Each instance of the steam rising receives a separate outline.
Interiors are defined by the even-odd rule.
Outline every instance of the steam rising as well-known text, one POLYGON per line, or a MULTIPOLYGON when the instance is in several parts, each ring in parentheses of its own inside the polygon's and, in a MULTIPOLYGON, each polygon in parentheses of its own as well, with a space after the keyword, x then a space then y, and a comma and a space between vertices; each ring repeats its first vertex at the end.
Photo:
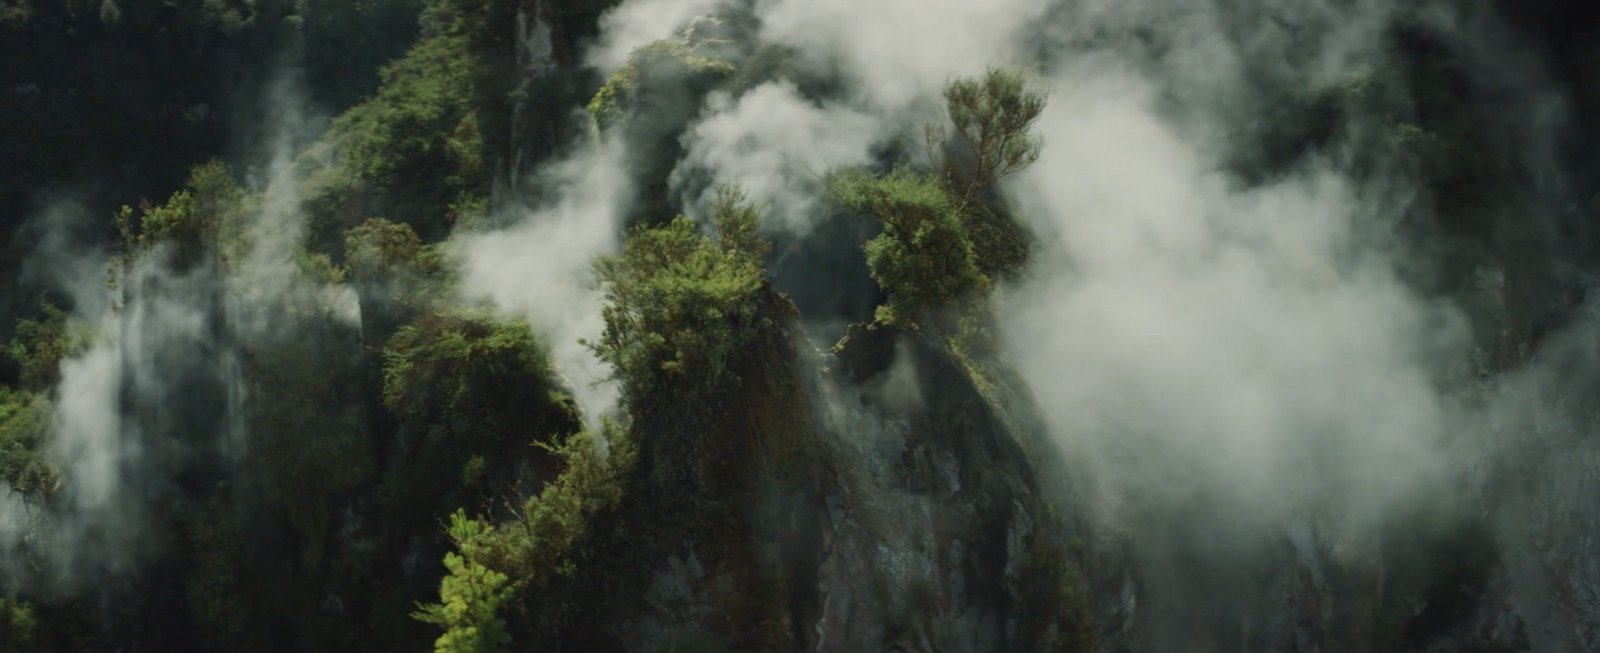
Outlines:
POLYGON ((556 370, 567 376, 577 400, 591 422, 614 409, 618 395, 615 384, 600 384, 609 373, 580 342, 579 338, 598 339, 603 327, 601 315, 603 296, 592 280, 591 263, 595 256, 612 251, 616 246, 631 182, 623 172, 626 150, 619 142, 587 148, 543 172, 542 182, 561 190, 548 207, 522 210, 521 220, 511 228, 487 233, 462 235, 453 243, 460 262, 463 293, 470 299, 491 301, 502 310, 528 320, 547 341, 556 370))
POLYGON ((1234 508, 1281 518, 1304 513, 1334 499, 1368 520, 1391 501, 1439 481, 1449 405, 1434 383, 1434 366, 1450 358, 1465 359, 1468 331, 1451 309, 1424 301, 1405 288, 1382 259, 1362 251, 1359 230, 1385 208, 1366 201, 1337 172, 1320 166, 1269 186, 1237 191, 1216 170, 1220 163, 1184 141, 1156 115, 1136 80, 1073 78, 1062 84, 1075 90, 1055 96, 1039 128, 1050 145, 1037 165, 1017 185, 1022 209, 1046 235, 1038 264, 1041 274, 1009 297, 1008 328, 1017 366, 1040 396, 1060 437, 1090 451, 1099 473, 1119 484, 1151 486, 1177 500, 1201 491, 1234 508))
MULTIPOLYGON (((673 174, 680 183, 691 171, 708 172, 718 181, 741 186, 752 200, 768 204, 768 219, 793 232, 805 234, 819 210, 821 193, 820 174, 827 166, 852 166, 870 163, 870 150, 885 128, 871 115, 836 105, 818 105, 804 99, 792 82, 774 82, 757 87, 735 100, 730 94, 718 92, 708 99, 704 118, 684 136, 692 148, 673 174)), ((710 200, 708 191, 699 201, 710 200)))
POLYGON ((602 34, 598 44, 590 50, 587 57, 589 64, 608 74, 623 66, 634 49, 655 41, 675 36, 696 18, 731 4, 728 0, 633 0, 623 3, 606 13, 600 21, 602 34))
POLYGON ((46 508, 22 505, 8 487, 0 490, 0 550, 8 550, 25 537, 35 543, 34 552, 47 565, 44 580, 61 589, 134 568, 151 549, 159 534, 150 532, 152 510, 171 508, 174 475, 185 459, 210 448, 236 460, 247 453, 242 410, 246 395, 237 346, 272 332, 270 316, 285 304, 323 306, 355 324, 355 297, 348 288, 327 288, 300 278, 296 262, 304 221, 292 168, 293 156, 315 135, 296 76, 281 74, 266 96, 273 104, 270 161, 263 179, 254 180, 261 204, 247 215, 242 235, 250 245, 234 269, 225 271, 208 262, 180 272, 167 265, 168 243, 134 258, 120 271, 117 290, 105 286, 105 252, 84 250, 66 232, 71 223, 59 208, 44 214, 46 238, 29 267, 72 296, 76 322, 92 326, 93 337, 78 354, 63 360, 53 398, 53 433, 48 454, 61 470, 63 505, 46 508), (197 432, 211 441, 192 441, 197 432))
MULTIPOLYGON (((1002 190, 1039 242, 1024 280, 997 295, 1007 357, 1039 400, 1053 439, 1092 483, 1095 528, 1135 523, 1145 560, 1161 560, 1187 543, 1144 513, 1172 514, 1187 506, 1229 546, 1285 537, 1307 549, 1308 532, 1367 542, 1393 509, 1442 493, 1487 459, 1484 440, 1527 427, 1546 404, 1524 389, 1558 385, 1539 367, 1480 401, 1458 372, 1472 355, 1471 327, 1458 307, 1415 291, 1400 279, 1391 227, 1416 201, 1405 178, 1357 179, 1335 155, 1309 161, 1267 183, 1247 187, 1227 171, 1267 92, 1313 91, 1371 69, 1397 5, 1381 0, 1268 3, 1003 0, 757 0, 751 7, 761 43, 793 48, 808 71, 842 80, 848 91, 825 101, 807 96, 790 80, 711 93, 680 140, 686 152, 671 180, 693 212, 703 180, 739 185, 770 206, 763 229, 805 235, 821 214, 816 171, 873 162, 875 148, 905 135, 930 118, 948 79, 1025 61, 1055 89, 1036 130, 1046 141, 1041 160, 1002 190)), ((134 295, 118 315, 103 292, 78 282, 80 318, 100 326, 101 341, 63 364, 56 402, 56 457, 68 476, 71 511, 61 537, 94 532, 109 553, 137 541, 139 510, 173 452, 141 431, 161 422, 130 419, 121 408, 127 384, 146 407, 180 402, 176 371, 198 364, 211 382, 229 386, 223 412, 234 415, 244 396, 229 348, 210 329, 210 272, 181 276, 145 261, 127 278, 134 295)), ((599 383, 609 373, 578 340, 600 336, 602 300, 589 271, 594 256, 615 251, 632 190, 625 143, 599 139, 536 174, 547 204, 496 208, 517 218, 508 229, 458 234, 452 243, 465 296, 526 320, 543 335, 590 421, 617 409, 617 385, 599 383)), ((244 330, 268 328, 245 319, 251 309, 307 291, 291 281, 302 228, 289 164, 311 122, 291 108, 264 185, 266 202, 252 223, 258 238, 242 269, 231 318, 244 330)), ((607 73, 623 65, 633 48, 676 33, 699 15, 727 8, 723 0, 630 0, 608 14, 586 61, 607 73)), ((889 467, 899 433, 850 405, 857 397, 830 388, 827 421, 888 433, 888 440, 858 443, 860 468, 889 467)), ((870 389, 898 412, 920 409, 914 368, 905 352, 886 386, 870 389)), ((10 489, 0 485, 0 545, 20 537, 33 518, 10 489)), ((349 290, 316 288, 348 308, 349 290)), ((1525 523, 1507 527, 1507 542, 1523 543, 1525 523)), ((1549 159, 1547 138, 1530 156, 1549 159)), ((1563 115, 1541 103, 1539 116, 1563 115)))

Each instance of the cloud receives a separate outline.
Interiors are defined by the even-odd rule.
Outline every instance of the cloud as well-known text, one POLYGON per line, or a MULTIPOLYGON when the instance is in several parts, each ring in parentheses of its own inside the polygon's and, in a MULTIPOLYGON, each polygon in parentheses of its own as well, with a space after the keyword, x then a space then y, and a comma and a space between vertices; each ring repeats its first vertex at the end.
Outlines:
POLYGON ((1329 170, 1312 171, 1272 186, 1237 192, 1137 98, 1076 79, 1082 92, 1056 97, 1039 130, 1052 146, 1016 188, 1025 213, 1053 234, 1040 250, 1039 274, 1008 299, 1005 320, 1016 364, 1039 396, 1060 438, 1091 450, 1105 475, 1179 495, 1202 489, 1219 492, 1242 509, 1283 516, 1315 508, 1319 500, 1338 496, 1370 518, 1389 501, 1438 478, 1440 460, 1435 445, 1447 425, 1445 401, 1432 382, 1440 351, 1465 356, 1467 330, 1451 310, 1414 296, 1381 261, 1350 254, 1354 229, 1368 209, 1340 176, 1329 170))
POLYGON ((614 251, 619 243, 620 224, 632 184, 625 172, 626 150, 618 141, 579 150, 579 152, 546 168, 540 175, 540 183, 551 190, 552 201, 538 208, 515 207, 504 210, 522 213, 514 225, 502 230, 460 235, 451 242, 452 252, 460 264, 462 294, 469 300, 490 302, 504 312, 527 320, 548 343, 556 369, 568 377, 585 416, 592 422, 615 409, 619 391, 614 384, 596 384, 610 374, 579 339, 597 340, 603 331, 603 295, 594 282, 591 266, 594 257, 614 251))
POLYGON ((47 506, 27 506, 28 529, 16 528, 18 510, 10 493, 0 500, 0 549, 9 548, 25 536, 31 537, 30 553, 48 569, 47 581, 56 589, 78 587, 137 566, 155 543, 152 520, 171 506, 161 500, 197 453, 216 451, 235 459, 246 454, 249 440, 241 428, 245 380, 239 362, 239 345, 278 333, 285 305, 322 307, 356 325, 356 303, 350 290, 300 279, 297 260, 305 223, 291 165, 298 151, 317 135, 297 75, 290 71, 280 75, 269 90, 270 161, 263 178, 254 180, 254 208, 244 215, 243 236, 249 247, 230 269, 204 260, 182 271, 169 266, 171 245, 163 242, 119 264, 117 288, 106 287, 107 251, 81 241, 100 234, 80 227, 84 217, 69 205, 54 206, 36 218, 41 243, 28 264, 28 272, 70 296, 74 323, 93 327, 92 342, 60 363, 60 380, 52 392, 51 433, 46 457, 61 471, 60 501, 47 506))
POLYGON ((878 0, 870 3, 851 0, 758 0, 754 12, 761 21, 760 38, 765 42, 794 47, 805 61, 825 69, 835 69, 857 83, 860 96, 886 115, 899 115, 930 99, 950 77, 979 74, 989 65, 1009 63, 1024 54, 1014 36, 1030 22, 1046 14, 1051 0, 1001 0, 994 2, 971 2, 967 0, 878 0))
MULTIPOLYGON (((717 92, 708 99, 703 118, 683 136, 688 152, 673 174, 674 184, 681 185, 696 173, 708 173, 717 182, 741 186, 752 200, 771 204, 764 218, 787 230, 803 234, 812 226, 822 193, 820 177, 828 169, 870 163, 870 150, 884 132, 884 126, 873 116, 844 106, 817 103, 804 98, 792 83, 781 81, 761 85, 736 99, 726 92, 717 92)), ((707 188, 695 201, 707 202, 713 189, 707 188)))
POLYGON ((709 14, 729 4, 727 0, 633 0, 623 3, 606 13, 600 20, 601 38, 586 54, 586 62, 608 74, 623 66, 634 49, 652 42, 675 36, 690 25, 695 18, 709 14))
MULTIPOLYGON (((1441 442, 1454 421, 1452 399, 1437 383, 1447 362, 1468 357, 1469 329, 1453 307, 1418 296, 1399 279, 1372 229, 1396 218, 1406 199, 1363 186, 1326 161, 1309 164, 1266 186, 1243 187, 1225 171, 1233 144, 1224 136, 1242 116, 1234 97, 1250 94, 1245 61, 1277 52, 1277 62, 1332 80, 1366 57, 1375 42, 1366 32, 1322 31, 1314 44, 1255 36, 1233 41, 1221 13, 1204 5, 1183 10, 1190 20, 1153 26, 1171 49, 1154 66, 1136 50, 1057 63, 1056 93, 1036 129, 1047 144, 1040 161, 1011 186, 1022 213, 1042 239, 1030 277, 1005 303, 1003 322, 1016 364, 1039 397, 1058 439, 1088 457, 1114 492, 1154 493, 1174 502, 1203 492, 1223 510, 1257 514, 1264 521, 1301 517, 1336 507, 1347 518, 1368 526, 1393 504, 1438 486, 1451 464, 1441 442), (1167 104, 1175 93, 1187 103, 1167 104)), ((1332 20, 1327 6, 1307 2, 1278 7, 1277 15, 1303 28, 1332 20)), ((1367 27, 1385 14, 1376 8, 1347 18, 1367 27)), ((1088 23, 1128 18, 1107 4, 1088 23)))

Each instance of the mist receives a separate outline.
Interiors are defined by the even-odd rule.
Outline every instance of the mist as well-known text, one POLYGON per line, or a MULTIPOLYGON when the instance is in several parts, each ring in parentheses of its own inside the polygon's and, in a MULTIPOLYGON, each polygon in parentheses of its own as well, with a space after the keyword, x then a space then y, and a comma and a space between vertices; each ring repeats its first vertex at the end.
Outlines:
POLYGON ((603 383, 610 373, 579 340, 598 340, 603 328, 601 313, 605 300, 590 268, 595 257, 613 252, 620 243, 620 231, 632 184, 623 170, 626 148, 621 142, 612 141, 584 148, 539 172, 539 181, 557 190, 549 205, 533 208, 517 205, 499 209, 512 216, 513 226, 482 233, 459 234, 450 244, 460 266, 461 292, 468 301, 488 302, 502 312, 528 322, 547 343, 557 373, 563 375, 592 427, 602 416, 614 413, 619 395, 615 384, 603 383))
MULTIPOLYGON (((521 88, 547 89, 623 70, 637 48, 668 38, 728 65, 636 71, 642 102, 616 121, 559 106, 538 149, 556 151, 532 172, 495 161, 489 216, 460 222, 444 243, 455 292, 430 307, 486 309, 531 326, 589 426, 628 415, 613 372, 586 344, 602 337, 606 302, 593 261, 619 252, 628 230, 683 214, 704 224, 716 186, 737 186, 761 207, 760 232, 778 242, 771 280, 846 296, 792 328, 798 353, 759 351, 777 397, 738 398, 797 423, 826 450, 799 496, 822 506, 814 541, 828 543, 788 600, 815 623, 794 626, 812 650, 872 650, 897 636, 950 650, 1000 650, 1025 557, 1049 543, 1078 579, 1110 651, 1307 650, 1298 617, 1317 612, 1316 646, 1337 650, 1328 613, 1359 613, 1363 623, 1418 617, 1405 567, 1462 524, 1482 530, 1492 563, 1472 628, 1514 615, 1534 650, 1582 650, 1600 639, 1568 625, 1574 613, 1600 619, 1600 606, 1558 576, 1600 584, 1591 549, 1600 484, 1593 390, 1600 387, 1600 300, 1575 301, 1547 325, 1526 279, 1543 275, 1587 285, 1555 226, 1577 184, 1560 145, 1578 120, 1569 98, 1492 12, 1446 2, 1153 0, 627 0, 603 13, 570 63, 551 53, 578 28, 543 23, 562 9, 516 7, 521 88), (868 276, 861 245, 878 225, 830 206, 824 179, 830 170, 923 168, 923 125, 943 123, 946 84, 996 68, 1015 70, 1049 99, 1032 132, 1043 140, 1042 157, 996 187, 993 205, 1032 237, 1026 266, 977 298, 1000 346, 971 354, 935 326, 848 329, 889 293, 868 276), (1481 244, 1438 237, 1457 209, 1431 190, 1418 151, 1405 149, 1426 104, 1395 72, 1398 26, 1427 33, 1463 69, 1473 102, 1508 96, 1490 154, 1516 159, 1515 198, 1495 209, 1481 244)), ((50 460, 62 473, 58 502, 42 506, 0 482, 0 568, 17 581, 77 590, 139 569, 175 537, 162 528, 206 494, 240 480, 264 449, 249 421, 273 389, 251 380, 272 348, 330 322, 342 337, 362 332, 361 305, 336 272, 307 276, 309 226, 295 160, 328 126, 291 69, 266 89, 263 164, 242 174, 248 197, 236 251, 188 262, 168 243, 123 259, 88 242, 64 205, 41 214, 31 272, 71 299, 72 323, 93 333, 64 360, 49 396, 50 460)), ((387 390, 361 386, 334 409, 349 422, 296 415, 356 434, 313 454, 336 460, 354 447, 380 471, 307 499, 311 557, 349 540, 407 474, 432 474, 490 520, 506 518, 479 450, 463 469, 408 468, 406 456, 457 436, 452 424, 362 422, 387 390)), ((386 343, 364 341, 319 374, 384 383, 368 366, 386 343)), ((506 457, 505 484, 532 493, 562 464, 506 457)), ((408 582, 426 546, 412 533, 352 568, 402 559, 408 582)), ((537 97, 498 98, 519 121, 537 97)), ((618 492, 655 489, 648 469, 618 492)))
POLYGON ((276 334, 285 325, 275 317, 288 305, 324 310, 353 327, 359 323, 354 294, 347 288, 306 280, 296 265, 305 227, 293 160, 323 126, 312 115, 298 70, 281 70, 264 94, 269 142, 266 170, 240 181, 259 201, 245 207, 240 225, 220 225, 219 242, 232 237, 244 246, 233 259, 225 244, 210 244, 212 258, 182 265, 171 243, 119 253, 120 259, 85 239, 84 216, 68 202, 54 204, 35 218, 40 244, 25 264, 27 275, 69 299, 69 328, 88 334, 60 364, 59 381, 50 393, 49 460, 61 471, 61 501, 47 505, 27 504, 3 487, 4 519, 0 519, 0 548, 8 551, 26 541, 32 562, 25 568, 14 561, 8 570, 16 583, 42 583, 42 591, 69 593, 136 570, 170 540, 159 519, 183 502, 177 477, 214 455, 236 467, 248 453, 250 438, 242 421, 249 394, 240 361, 244 347, 276 334), (116 283, 107 284, 108 268, 116 283))

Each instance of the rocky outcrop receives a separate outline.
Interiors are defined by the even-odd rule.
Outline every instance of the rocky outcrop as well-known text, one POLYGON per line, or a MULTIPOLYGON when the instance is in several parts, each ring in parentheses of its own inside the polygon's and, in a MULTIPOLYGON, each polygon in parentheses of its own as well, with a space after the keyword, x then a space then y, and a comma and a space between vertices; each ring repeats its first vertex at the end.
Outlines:
POLYGON ((1034 462, 1025 452, 1027 415, 1011 415, 985 376, 920 335, 854 327, 826 366, 814 382, 813 400, 840 481, 827 498, 832 537, 818 578, 823 610, 816 625, 818 651, 1079 651, 1090 640, 1089 621, 1079 584, 1081 562, 1068 549, 1071 531, 1041 493, 1034 462))

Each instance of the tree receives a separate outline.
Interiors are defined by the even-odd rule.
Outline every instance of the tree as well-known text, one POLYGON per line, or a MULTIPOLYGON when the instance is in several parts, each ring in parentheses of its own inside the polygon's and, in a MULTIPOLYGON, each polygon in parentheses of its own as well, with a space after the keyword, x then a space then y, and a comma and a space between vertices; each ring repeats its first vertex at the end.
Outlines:
POLYGON ((597 355, 616 370, 612 378, 621 382, 625 402, 641 410, 647 402, 672 405, 703 397, 732 378, 735 361, 760 324, 759 291, 764 287, 765 273, 760 257, 767 245, 754 234, 758 209, 746 202, 741 192, 724 188, 715 203, 716 241, 700 233, 693 220, 680 216, 664 226, 635 228, 626 239, 621 256, 600 258, 593 266, 609 303, 603 311, 605 329, 599 342, 590 345, 597 355))
POLYGON ((932 122, 924 128, 930 159, 943 168, 954 191, 959 194, 958 207, 964 211, 978 193, 1003 177, 1021 171, 1036 161, 1042 151, 1042 139, 1030 134, 1031 128, 1041 114, 1045 105, 1045 94, 1029 88, 1020 73, 991 67, 981 79, 963 78, 948 82, 944 92, 947 114, 960 139, 960 160, 943 155, 947 141, 945 127, 932 122))
POLYGON ((454 436, 489 443, 545 425, 549 412, 564 412, 552 405, 549 362, 539 342, 527 324, 464 311, 426 314, 398 330, 383 349, 383 401, 393 413, 416 424, 438 425, 454 436))
POLYGON ((224 163, 214 160, 192 169, 187 186, 175 193, 162 206, 142 202, 137 214, 132 207, 124 206, 115 217, 121 252, 113 259, 111 273, 113 281, 140 256, 164 242, 172 247, 170 263, 181 270, 208 263, 216 263, 227 269, 238 263, 250 249, 246 235, 247 195, 224 163))
POLYGON ((864 246, 873 278, 890 294, 890 303, 878 309, 877 320, 885 324, 915 328, 920 314, 987 287, 988 281, 977 267, 973 249, 954 198, 936 178, 900 169, 877 177, 856 170, 831 178, 830 191, 847 208, 879 218, 884 230, 864 246))
POLYGON ((701 46, 708 44, 715 45, 718 41, 699 42, 686 37, 657 41, 640 47, 631 53, 626 64, 612 74, 586 107, 598 128, 609 128, 626 116, 637 105, 642 86, 651 78, 670 79, 676 85, 700 85, 732 75, 736 69, 732 64, 717 58, 707 56, 701 52, 701 46))
POLYGON ((951 144, 945 124, 931 123, 924 128, 929 160, 940 172, 936 177, 901 168, 877 176, 858 169, 828 176, 829 195, 848 209, 878 218, 884 231, 864 246, 873 278, 890 294, 890 302, 877 310, 877 322, 914 329, 932 311, 989 289, 993 278, 1004 278, 1019 272, 1029 253, 1026 234, 996 197, 985 197, 996 182, 1035 163, 1041 151, 1043 141, 1029 132, 1044 108, 1044 94, 1029 87, 1020 73, 991 68, 982 78, 952 80, 945 88, 946 110, 957 137, 951 144))
POLYGON ((542 584, 551 574, 572 574, 571 554, 586 535, 593 515, 616 506, 623 496, 622 479, 636 460, 636 450, 624 431, 616 424, 604 419, 601 434, 582 432, 565 439, 559 446, 543 445, 564 460, 564 470, 537 494, 526 499, 512 518, 493 526, 482 519, 469 519, 461 509, 453 514, 448 532, 459 553, 446 553, 445 563, 450 572, 441 583, 439 603, 420 606, 414 618, 446 629, 436 643, 437 653, 496 651, 510 643, 504 622, 496 615, 501 606, 523 587, 542 584))
POLYGON ((440 581, 440 603, 420 606, 414 617, 419 620, 442 627, 446 631, 435 641, 435 653, 496 653, 510 644, 510 638, 505 622, 495 614, 516 591, 505 575, 490 569, 469 558, 482 534, 483 524, 476 520, 469 520, 461 510, 451 515, 450 536, 466 554, 447 553, 443 561, 450 573, 440 581))
POLYGON ((65 311, 46 301, 39 306, 42 316, 38 319, 22 319, 18 321, 13 338, 3 353, 18 367, 18 379, 23 388, 37 392, 49 391, 58 382, 60 362, 88 339, 88 333, 79 326, 71 324, 65 311))

